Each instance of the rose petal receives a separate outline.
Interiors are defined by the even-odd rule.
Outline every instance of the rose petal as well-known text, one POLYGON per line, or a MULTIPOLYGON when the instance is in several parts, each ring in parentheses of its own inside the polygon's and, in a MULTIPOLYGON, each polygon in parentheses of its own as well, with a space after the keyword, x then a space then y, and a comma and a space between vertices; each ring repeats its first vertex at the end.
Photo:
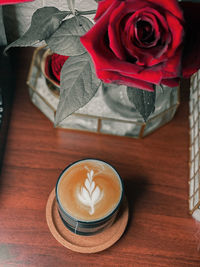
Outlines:
MULTIPOLYGON (((181 9, 177 0, 147 0, 147 2, 152 3, 150 4, 154 6, 156 5, 162 7, 163 10, 167 10, 171 13, 176 17, 181 20, 183 19, 183 14, 181 9)), ((128 0, 130 1, 132 0, 128 0)))
POLYGON ((94 21, 97 21, 106 11, 109 7, 111 4, 112 6, 113 0, 103 0, 98 2, 98 7, 95 17, 94 16, 94 21))
POLYGON ((67 59, 69 58, 69 56, 65 56, 54 53, 53 55, 52 53, 51 60, 51 69, 53 74, 56 78, 59 82, 60 80, 60 76, 62 67, 67 59))
POLYGON ((0 5, 7 5, 21 3, 26 2, 30 2, 35 0, 0 0, 0 5))
POLYGON ((145 16, 144 13, 142 17, 141 15, 140 21, 136 22, 135 31, 135 36, 138 43, 141 48, 147 48, 154 47, 157 43, 160 38, 160 35, 159 28, 156 29, 157 23, 155 25, 153 22, 149 17, 150 16, 145 16), (143 35, 145 34, 146 36, 143 35))
POLYGON ((168 50, 167 51, 166 55, 169 57, 170 57, 174 54, 176 49, 182 44, 183 40, 184 33, 183 24, 173 16, 170 13, 166 12, 166 19, 169 26, 169 29, 171 33, 172 39, 171 43, 168 50))
POLYGON ((174 87, 178 86, 180 82, 180 78, 173 78, 171 79, 162 79, 161 84, 165 85, 169 87, 174 87))
POLYGON ((125 2, 121 2, 120 4, 112 13, 109 20, 108 31, 109 45, 112 50, 116 56, 120 59, 124 60, 126 57, 124 48, 121 40, 120 23, 124 16, 124 12, 125 2))
POLYGON ((163 79, 167 78, 171 78, 180 77, 181 73, 181 60, 182 50, 180 47, 172 57, 167 59, 163 65, 162 71, 163 75, 163 79))
POLYGON ((154 91, 154 85, 151 83, 146 82, 142 80, 135 79, 130 77, 124 76, 122 74, 112 71, 98 70, 97 73, 98 77, 104 81, 106 83, 113 83, 114 80, 117 84, 122 85, 126 84, 128 86, 134 87, 145 90, 150 91, 154 91))
MULTIPOLYGON (((143 16, 147 17, 149 21, 151 19, 152 23, 154 26, 157 33, 157 39, 154 41, 157 41, 157 43, 160 36, 165 40, 159 41, 162 43, 161 44, 154 47, 149 47, 148 49, 140 47, 137 46, 137 43, 130 41, 128 31, 127 33, 128 26, 132 24, 131 23, 131 19, 128 20, 130 20, 128 25, 126 25, 126 30, 122 33, 122 37, 125 47, 126 45, 127 50, 132 56, 133 57, 137 58, 137 64, 147 66, 152 66, 159 63, 163 61, 164 59, 163 57, 161 58, 162 55, 168 47, 168 43, 171 41, 171 37, 168 33, 168 27, 166 19, 157 11, 149 7, 140 10, 136 12, 135 13, 132 17, 136 20, 141 16, 145 15, 143 16), (162 44, 163 42, 165 45, 162 44)), ((133 25, 135 23, 133 22, 132 22, 133 25)))

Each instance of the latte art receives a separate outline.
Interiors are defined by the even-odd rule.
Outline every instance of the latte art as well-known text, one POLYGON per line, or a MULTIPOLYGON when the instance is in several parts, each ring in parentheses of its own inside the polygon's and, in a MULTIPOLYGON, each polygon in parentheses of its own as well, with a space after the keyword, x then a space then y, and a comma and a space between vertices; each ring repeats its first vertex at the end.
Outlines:
POLYGON ((99 186, 96 186, 95 182, 93 179, 94 175, 94 171, 92 169, 88 174, 87 172, 87 177, 85 181, 85 186, 82 186, 81 188, 81 192, 78 193, 78 199, 85 205, 90 207, 89 215, 90 213, 90 215, 94 214, 95 210, 95 204, 102 200, 103 195, 103 191, 100 190, 99 186))
POLYGON ((60 177, 58 182, 56 191, 58 203, 62 213, 63 211, 74 219, 80 221, 85 221, 90 222, 99 220, 106 217, 110 214, 115 210, 121 200, 122 194, 122 185, 121 180, 117 172, 108 164, 102 161, 91 159, 87 159, 75 163, 67 168, 60 177))

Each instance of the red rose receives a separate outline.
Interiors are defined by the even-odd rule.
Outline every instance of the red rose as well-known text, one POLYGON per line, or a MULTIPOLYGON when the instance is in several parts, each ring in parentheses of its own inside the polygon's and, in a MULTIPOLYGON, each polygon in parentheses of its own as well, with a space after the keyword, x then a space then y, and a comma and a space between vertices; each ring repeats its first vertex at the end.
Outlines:
POLYGON ((60 82, 60 76, 61 70, 65 62, 68 58, 68 56, 65 56, 57 54, 53 53, 55 54, 52 54, 50 63, 51 69, 52 72, 56 79, 60 82))
POLYGON ((54 54, 47 55, 45 59, 44 72, 46 77, 51 80, 59 86, 60 84, 60 78, 61 70, 65 62, 68 58, 68 56, 58 55, 60 54, 52 53, 54 54))
POLYGON ((0 5, 2 5, 14 4, 26 2, 34 1, 32 0, 0 0, 0 5))
POLYGON ((152 91, 154 90, 154 84, 164 84, 170 86, 177 86, 181 72, 181 65, 182 43, 184 33, 183 26, 184 21, 182 12, 176 0, 103 0, 98 3, 98 7, 95 18, 96 23, 88 33, 81 37, 81 41, 90 54, 93 60, 98 78, 108 83, 113 82, 152 91))

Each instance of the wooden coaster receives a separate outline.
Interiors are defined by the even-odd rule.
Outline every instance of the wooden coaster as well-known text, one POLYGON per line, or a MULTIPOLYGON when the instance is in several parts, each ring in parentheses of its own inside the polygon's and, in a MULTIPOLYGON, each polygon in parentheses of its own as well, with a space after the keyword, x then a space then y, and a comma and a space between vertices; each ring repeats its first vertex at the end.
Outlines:
POLYGON ((102 232, 92 236, 83 236, 77 235, 73 233, 65 227, 60 217, 57 209, 57 205, 55 195, 55 188, 51 193, 48 199, 46 209, 46 218, 49 229, 52 234, 56 240, 64 246, 71 250, 82 253, 93 253, 101 251, 106 249, 114 244, 122 235, 126 227, 128 220, 128 204, 126 199, 123 200, 121 207, 114 223, 110 227, 106 229, 102 232))

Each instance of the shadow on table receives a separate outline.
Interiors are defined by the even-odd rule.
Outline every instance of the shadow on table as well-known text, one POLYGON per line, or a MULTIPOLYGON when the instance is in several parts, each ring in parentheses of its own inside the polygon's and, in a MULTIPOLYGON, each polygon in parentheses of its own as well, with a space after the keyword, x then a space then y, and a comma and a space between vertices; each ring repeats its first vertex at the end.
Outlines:
POLYGON ((148 179, 145 177, 138 176, 136 177, 129 178, 129 179, 124 181, 125 193, 128 201, 129 209, 129 218, 127 226, 125 233, 129 230, 130 225, 132 222, 134 218, 135 210, 136 205, 141 201, 147 189, 147 183, 148 179))
POLYGON ((15 74, 13 70, 12 58, 3 54, 5 47, 0 45, 0 175, 1 173, 3 158, 5 150, 6 140, 11 112, 12 104, 13 100, 13 96, 15 84, 15 78, 16 80, 15 74))

